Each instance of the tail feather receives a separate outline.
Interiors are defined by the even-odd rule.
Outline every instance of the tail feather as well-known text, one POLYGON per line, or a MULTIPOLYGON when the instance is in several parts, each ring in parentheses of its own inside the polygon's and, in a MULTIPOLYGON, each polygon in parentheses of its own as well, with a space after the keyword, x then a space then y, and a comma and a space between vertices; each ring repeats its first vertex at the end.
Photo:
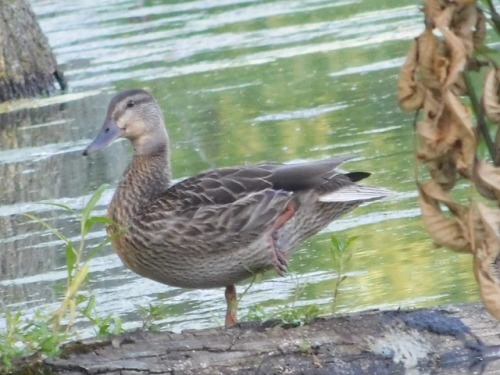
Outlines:
POLYGON ((370 176, 371 174, 372 173, 364 172, 348 172, 350 173, 345 173, 345 177, 346 176, 353 182, 357 182, 370 176))
POLYGON ((327 193, 320 196, 319 199, 320 202, 350 202, 357 201, 368 202, 378 200, 388 196, 392 194, 392 192, 386 189, 374 187, 359 185, 352 184, 352 185, 345 186, 332 192, 327 193))

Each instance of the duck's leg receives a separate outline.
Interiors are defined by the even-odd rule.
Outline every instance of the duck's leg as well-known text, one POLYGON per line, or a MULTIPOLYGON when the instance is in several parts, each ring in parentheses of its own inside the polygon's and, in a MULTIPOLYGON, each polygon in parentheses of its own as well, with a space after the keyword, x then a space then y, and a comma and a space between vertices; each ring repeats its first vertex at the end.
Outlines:
POLYGON ((225 327, 228 328, 235 325, 237 322, 237 311, 238 305, 237 294, 236 289, 234 285, 227 286, 225 291, 225 295, 227 306, 225 321, 225 327))

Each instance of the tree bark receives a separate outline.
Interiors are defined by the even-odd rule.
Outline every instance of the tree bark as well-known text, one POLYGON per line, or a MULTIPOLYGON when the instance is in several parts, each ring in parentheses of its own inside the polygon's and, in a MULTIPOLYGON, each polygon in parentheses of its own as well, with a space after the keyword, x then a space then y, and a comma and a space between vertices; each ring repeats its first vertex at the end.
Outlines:
POLYGON ((157 334, 139 333, 125 334, 111 339, 89 340, 68 345, 62 357, 45 359, 41 367, 47 373, 62 375, 150 375, 155 374, 174 375, 257 375, 284 374, 293 375, 430 374, 476 374, 500 374, 500 328, 497 321, 487 313, 481 304, 451 306, 447 308, 406 311, 375 311, 318 319, 310 324, 297 327, 284 327, 271 322, 263 324, 248 322, 229 330, 217 329, 157 334))
POLYGON ((24 97, 49 94, 55 90, 55 81, 57 81, 61 89, 65 90, 65 82, 62 71, 58 67, 55 57, 46 38, 43 33, 29 4, 28 0, 1 0, 0 5, 0 103, 9 100, 24 97))

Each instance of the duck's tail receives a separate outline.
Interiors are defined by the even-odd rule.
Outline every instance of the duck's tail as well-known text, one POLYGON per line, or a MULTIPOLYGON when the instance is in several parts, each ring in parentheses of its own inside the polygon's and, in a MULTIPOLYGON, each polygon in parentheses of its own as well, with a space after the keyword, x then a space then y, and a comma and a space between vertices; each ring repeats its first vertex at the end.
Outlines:
POLYGON ((321 202, 353 202, 358 201, 365 202, 369 202, 381 199, 393 194, 394 193, 389 190, 382 188, 368 186, 355 184, 344 186, 332 192, 320 195, 319 200, 321 202))

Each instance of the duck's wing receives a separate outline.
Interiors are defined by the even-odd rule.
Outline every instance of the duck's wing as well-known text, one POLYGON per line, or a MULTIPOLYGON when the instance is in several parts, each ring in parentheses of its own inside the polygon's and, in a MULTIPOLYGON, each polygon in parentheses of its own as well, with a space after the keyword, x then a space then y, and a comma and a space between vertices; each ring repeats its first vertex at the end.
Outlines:
POLYGON ((232 203, 252 193, 274 188, 270 179, 272 175, 272 171, 256 166, 245 166, 243 167, 215 169, 181 181, 168 189, 160 199, 174 200, 186 207, 204 205, 218 205, 232 203))
POLYGON ((278 189, 274 189, 271 180, 272 170, 258 166, 246 166, 235 168, 215 169, 181 181, 171 187, 150 205, 144 208, 137 220, 138 223, 156 223, 159 245, 163 241, 184 241, 188 238, 194 241, 202 241, 206 243, 206 249, 217 249, 221 251, 236 244, 249 244, 270 230, 293 198, 291 193, 278 189))
POLYGON ((251 243, 265 234, 271 232, 276 222, 285 212, 289 203, 293 200, 292 194, 284 191, 271 189, 264 189, 246 195, 230 203, 200 203, 204 198, 198 197, 197 204, 187 205, 188 201, 192 202, 196 199, 185 192, 183 200, 172 201, 165 196, 145 208, 134 220, 134 230, 144 233, 148 233, 148 242, 160 247, 168 244, 183 248, 198 247, 204 249, 203 251, 230 251, 236 247, 251 243))
POLYGON ((345 156, 338 158, 312 162, 289 164, 264 164, 231 168, 215 169, 187 179, 174 185, 166 191, 161 199, 175 199, 183 203, 184 207, 202 205, 215 205, 232 203, 250 194, 269 189, 293 192, 310 189, 314 189, 331 191, 367 177, 369 173, 362 172, 340 173, 334 169, 353 156, 345 156))
POLYGON ((358 172, 343 174, 334 169, 348 158, 342 158, 317 162, 294 164, 265 164, 212 170, 182 181, 174 185, 142 211, 136 222, 138 226, 148 226, 147 231, 157 233, 150 236, 151 240, 160 244, 164 241, 177 242, 184 247, 189 246, 185 241, 206 242, 205 249, 228 249, 237 244, 249 244, 266 233, 270 233, 283 218, 292 203, 296 192, 311 189, 317 190, 320 198, 325 194, 343 190, 369 174, 358 172))

